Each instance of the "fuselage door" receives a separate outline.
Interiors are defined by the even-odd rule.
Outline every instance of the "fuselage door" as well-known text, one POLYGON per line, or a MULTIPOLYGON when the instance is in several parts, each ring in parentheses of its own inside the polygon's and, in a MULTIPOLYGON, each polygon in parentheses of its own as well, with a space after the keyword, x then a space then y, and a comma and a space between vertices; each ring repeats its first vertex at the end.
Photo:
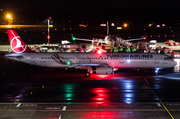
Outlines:
POLYGON ((84 57, 79 56, 75 57, 77 58, 77 63, 91 63, 91 61, 90 57, 86 56, 84 57))
POLYGON ((30 56, 31 58, 31 64, 35 64, 35 54, 32 53, 30 56))
POLYGON ((154 62, 155 64, 159 64, 159 55, 154 55, 155 57, 154 58, 154 62))

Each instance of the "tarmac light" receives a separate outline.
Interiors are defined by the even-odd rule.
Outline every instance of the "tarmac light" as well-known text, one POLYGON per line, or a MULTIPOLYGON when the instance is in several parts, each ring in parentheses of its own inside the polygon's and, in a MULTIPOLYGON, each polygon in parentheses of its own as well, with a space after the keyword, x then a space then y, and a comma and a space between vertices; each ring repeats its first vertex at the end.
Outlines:
POLYGON ((127 62, 130 63, 130 59, 128 59, 127 62))
POLYGON ((158 74, 159 68, 156 68, 155 73, 158 74))
POLYGON ((117 71, 118 69, 119 68, 114 68, 114 71, 117 71))

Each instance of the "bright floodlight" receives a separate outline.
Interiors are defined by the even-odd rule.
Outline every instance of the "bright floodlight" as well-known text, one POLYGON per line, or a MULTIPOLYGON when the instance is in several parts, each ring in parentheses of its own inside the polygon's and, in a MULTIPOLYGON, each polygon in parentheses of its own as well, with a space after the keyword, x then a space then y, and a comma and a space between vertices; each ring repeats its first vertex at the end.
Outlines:
POLYGON ((124 26, 125 27, 127 27, 129 25, 125 23, 124 26))
POLYGON ((9 14, 8 13, 7 18, 11 18, 11 15, 9 14))

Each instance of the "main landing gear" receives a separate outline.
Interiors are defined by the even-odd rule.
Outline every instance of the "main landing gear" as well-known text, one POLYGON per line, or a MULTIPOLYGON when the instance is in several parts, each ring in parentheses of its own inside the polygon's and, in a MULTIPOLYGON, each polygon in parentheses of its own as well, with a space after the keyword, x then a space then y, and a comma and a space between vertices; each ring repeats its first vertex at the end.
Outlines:
POLYGON ((89 68, 88 66, 87 71, 85 74, 86 77, 89 77, 93 72, 93 70, 90 66, 89 68))
POLYGON ((87 71, 85 74, 86 77, 89 77, 90 75, 89 71, 88 73, 87 71))

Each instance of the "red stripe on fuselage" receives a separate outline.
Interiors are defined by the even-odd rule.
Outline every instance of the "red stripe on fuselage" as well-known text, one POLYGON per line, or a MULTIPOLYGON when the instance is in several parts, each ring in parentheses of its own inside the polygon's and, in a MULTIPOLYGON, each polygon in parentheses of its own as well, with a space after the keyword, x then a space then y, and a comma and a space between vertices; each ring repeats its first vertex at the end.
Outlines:
POLYGON ((57 53, 55 53, 56 56, 60 63, 61 62, 62 63, 63 62, 60 57, 59 57, 57 53))

